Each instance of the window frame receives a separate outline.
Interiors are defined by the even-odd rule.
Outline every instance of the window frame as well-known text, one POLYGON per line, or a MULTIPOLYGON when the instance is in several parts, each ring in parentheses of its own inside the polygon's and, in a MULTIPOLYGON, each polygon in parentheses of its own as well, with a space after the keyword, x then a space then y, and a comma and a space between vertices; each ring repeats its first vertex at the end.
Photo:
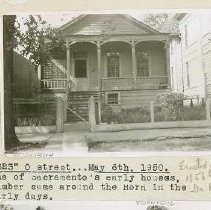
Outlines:
POLYGON ((105 68, 106 66, 106 77, 109 78, 120 78, 121 76, 121 58, 120 54, 121 56, 120 52, 106 52, 105 54, 105 58, 106 62, 104 63, 106 63, 105 68), (119 58, 119 76, 118 77, 114 76, 116 77, 112 76, 113 77, 108 76, 108 54, 118 54, 119 58))
POLYGON ((137 50, 136 53, 136 67, 137 77, 139 78, 146 77, 150 77, 151 75, 151 51, 143 50, 137 50), (148 76, 138 76, 138 64, 137 53, 138 51, 143 52, 147 52, 149 54, 148 57, 148 76))
POLYGON ((114 91, 116 92, 107 92, 106 95, 106 104, 109 105, 120 105, 121 104, 120 101, 120 92, 118 91, 119 92, 114 91), (108 99, 110 94, 117 94, 117 103, 109 103, 109 99, 108 99))

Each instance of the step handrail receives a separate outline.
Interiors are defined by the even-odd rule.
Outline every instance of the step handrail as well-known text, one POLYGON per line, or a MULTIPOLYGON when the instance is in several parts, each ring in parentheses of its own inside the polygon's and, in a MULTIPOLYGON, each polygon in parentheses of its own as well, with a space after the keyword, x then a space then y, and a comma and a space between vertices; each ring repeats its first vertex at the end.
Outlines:
POLYGON ((86 122, 86 120, 77 113, 68 107, 66 108, 73 113, 75 115, 83 121, 86 122))

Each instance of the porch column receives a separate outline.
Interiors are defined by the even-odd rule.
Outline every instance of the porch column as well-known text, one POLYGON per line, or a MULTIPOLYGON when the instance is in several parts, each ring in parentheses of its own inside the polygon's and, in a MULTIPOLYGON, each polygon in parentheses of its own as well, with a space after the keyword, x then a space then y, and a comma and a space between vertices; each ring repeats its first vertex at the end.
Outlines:
POLYGON ((67 71, 67 88, 68 88, 70 84, 69 85, 70 81, 70 75, 71 69, 70 54, 70 43, 68 42, 66 42, 66 54, 67 68, 66 67, 67 71))
MULTIPOLYGON (((99 40, 97 43, 97 59, 98 75, 98 97, 99 101, 98 106, 99 104, 99 108, 98 110, 102 109, 101 108, 101 89, 102 91, 101 77, 102 73, 101 72, 101 45, 99 40)), ((101 116, 99 116, 99 121, 100 123, 101 116)), ((99 115, 101 114, 99 113, 98 113, 99 115)))
POLYGON ((67 76, 66 91, 66 97, 67 97, 65 102, 66 104, 64 106, 64 122, 67 122, 67 110, 68 106, 67 108, 68 97, 68 93, 70 86, 70 82, 71 66, 71 62, 70 58, 71 60, 70 53, 70 43, 68 42, 66 42, 66 60, 67 64, 66 62, 67 68, 66 66, 67 76))
POLYGON ((135 43, 133 40, 131 44, 132 52, 132 67, 133 73, 134 83, 136 87, 137 70, 136 61, 136 56, 135 43))
POLYGON ((41 93, 42 85, 42 69, 41 65, 38 65, 37 69, 38 71, 38 76, 39 84, 39 88, 38 92, 41 93))
POLYGON ((165 47, 163 48, 165 48, 166 56, 166 70, 168 78, 168 88, 171 88, 171 79, 170 64, 170 50, 169 49, 170 45, 168 41, 165 43, 165 47))

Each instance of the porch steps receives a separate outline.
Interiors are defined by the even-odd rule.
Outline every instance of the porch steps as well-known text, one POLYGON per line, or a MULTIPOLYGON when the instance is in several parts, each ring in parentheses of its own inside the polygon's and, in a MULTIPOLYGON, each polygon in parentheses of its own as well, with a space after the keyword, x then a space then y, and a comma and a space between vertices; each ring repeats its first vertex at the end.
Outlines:
MULTIPOLYGON (((68 97, 68 102, 70 109, 77 113, 79 115, 83 118, 87 120, 88 122, 88 101, 91 96, 95 96, 94 97, 97 101, 98 97, 98 92, 96 91, 79 91, 75 92, 69 92, 68 97)), ((67 121, 70 122, 75 122, 82 121, 79 117, 74 114, 73 112, 67 111, 67 121)))

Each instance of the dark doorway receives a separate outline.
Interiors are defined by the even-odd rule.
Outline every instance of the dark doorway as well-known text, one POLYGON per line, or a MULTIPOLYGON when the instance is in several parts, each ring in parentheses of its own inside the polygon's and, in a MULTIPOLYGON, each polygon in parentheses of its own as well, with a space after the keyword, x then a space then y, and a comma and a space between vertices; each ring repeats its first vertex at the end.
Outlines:
POLYGON ((75 62, 75 78, 86 78, 87 76, 87 60, 85 59, 76 59, 75 62))

